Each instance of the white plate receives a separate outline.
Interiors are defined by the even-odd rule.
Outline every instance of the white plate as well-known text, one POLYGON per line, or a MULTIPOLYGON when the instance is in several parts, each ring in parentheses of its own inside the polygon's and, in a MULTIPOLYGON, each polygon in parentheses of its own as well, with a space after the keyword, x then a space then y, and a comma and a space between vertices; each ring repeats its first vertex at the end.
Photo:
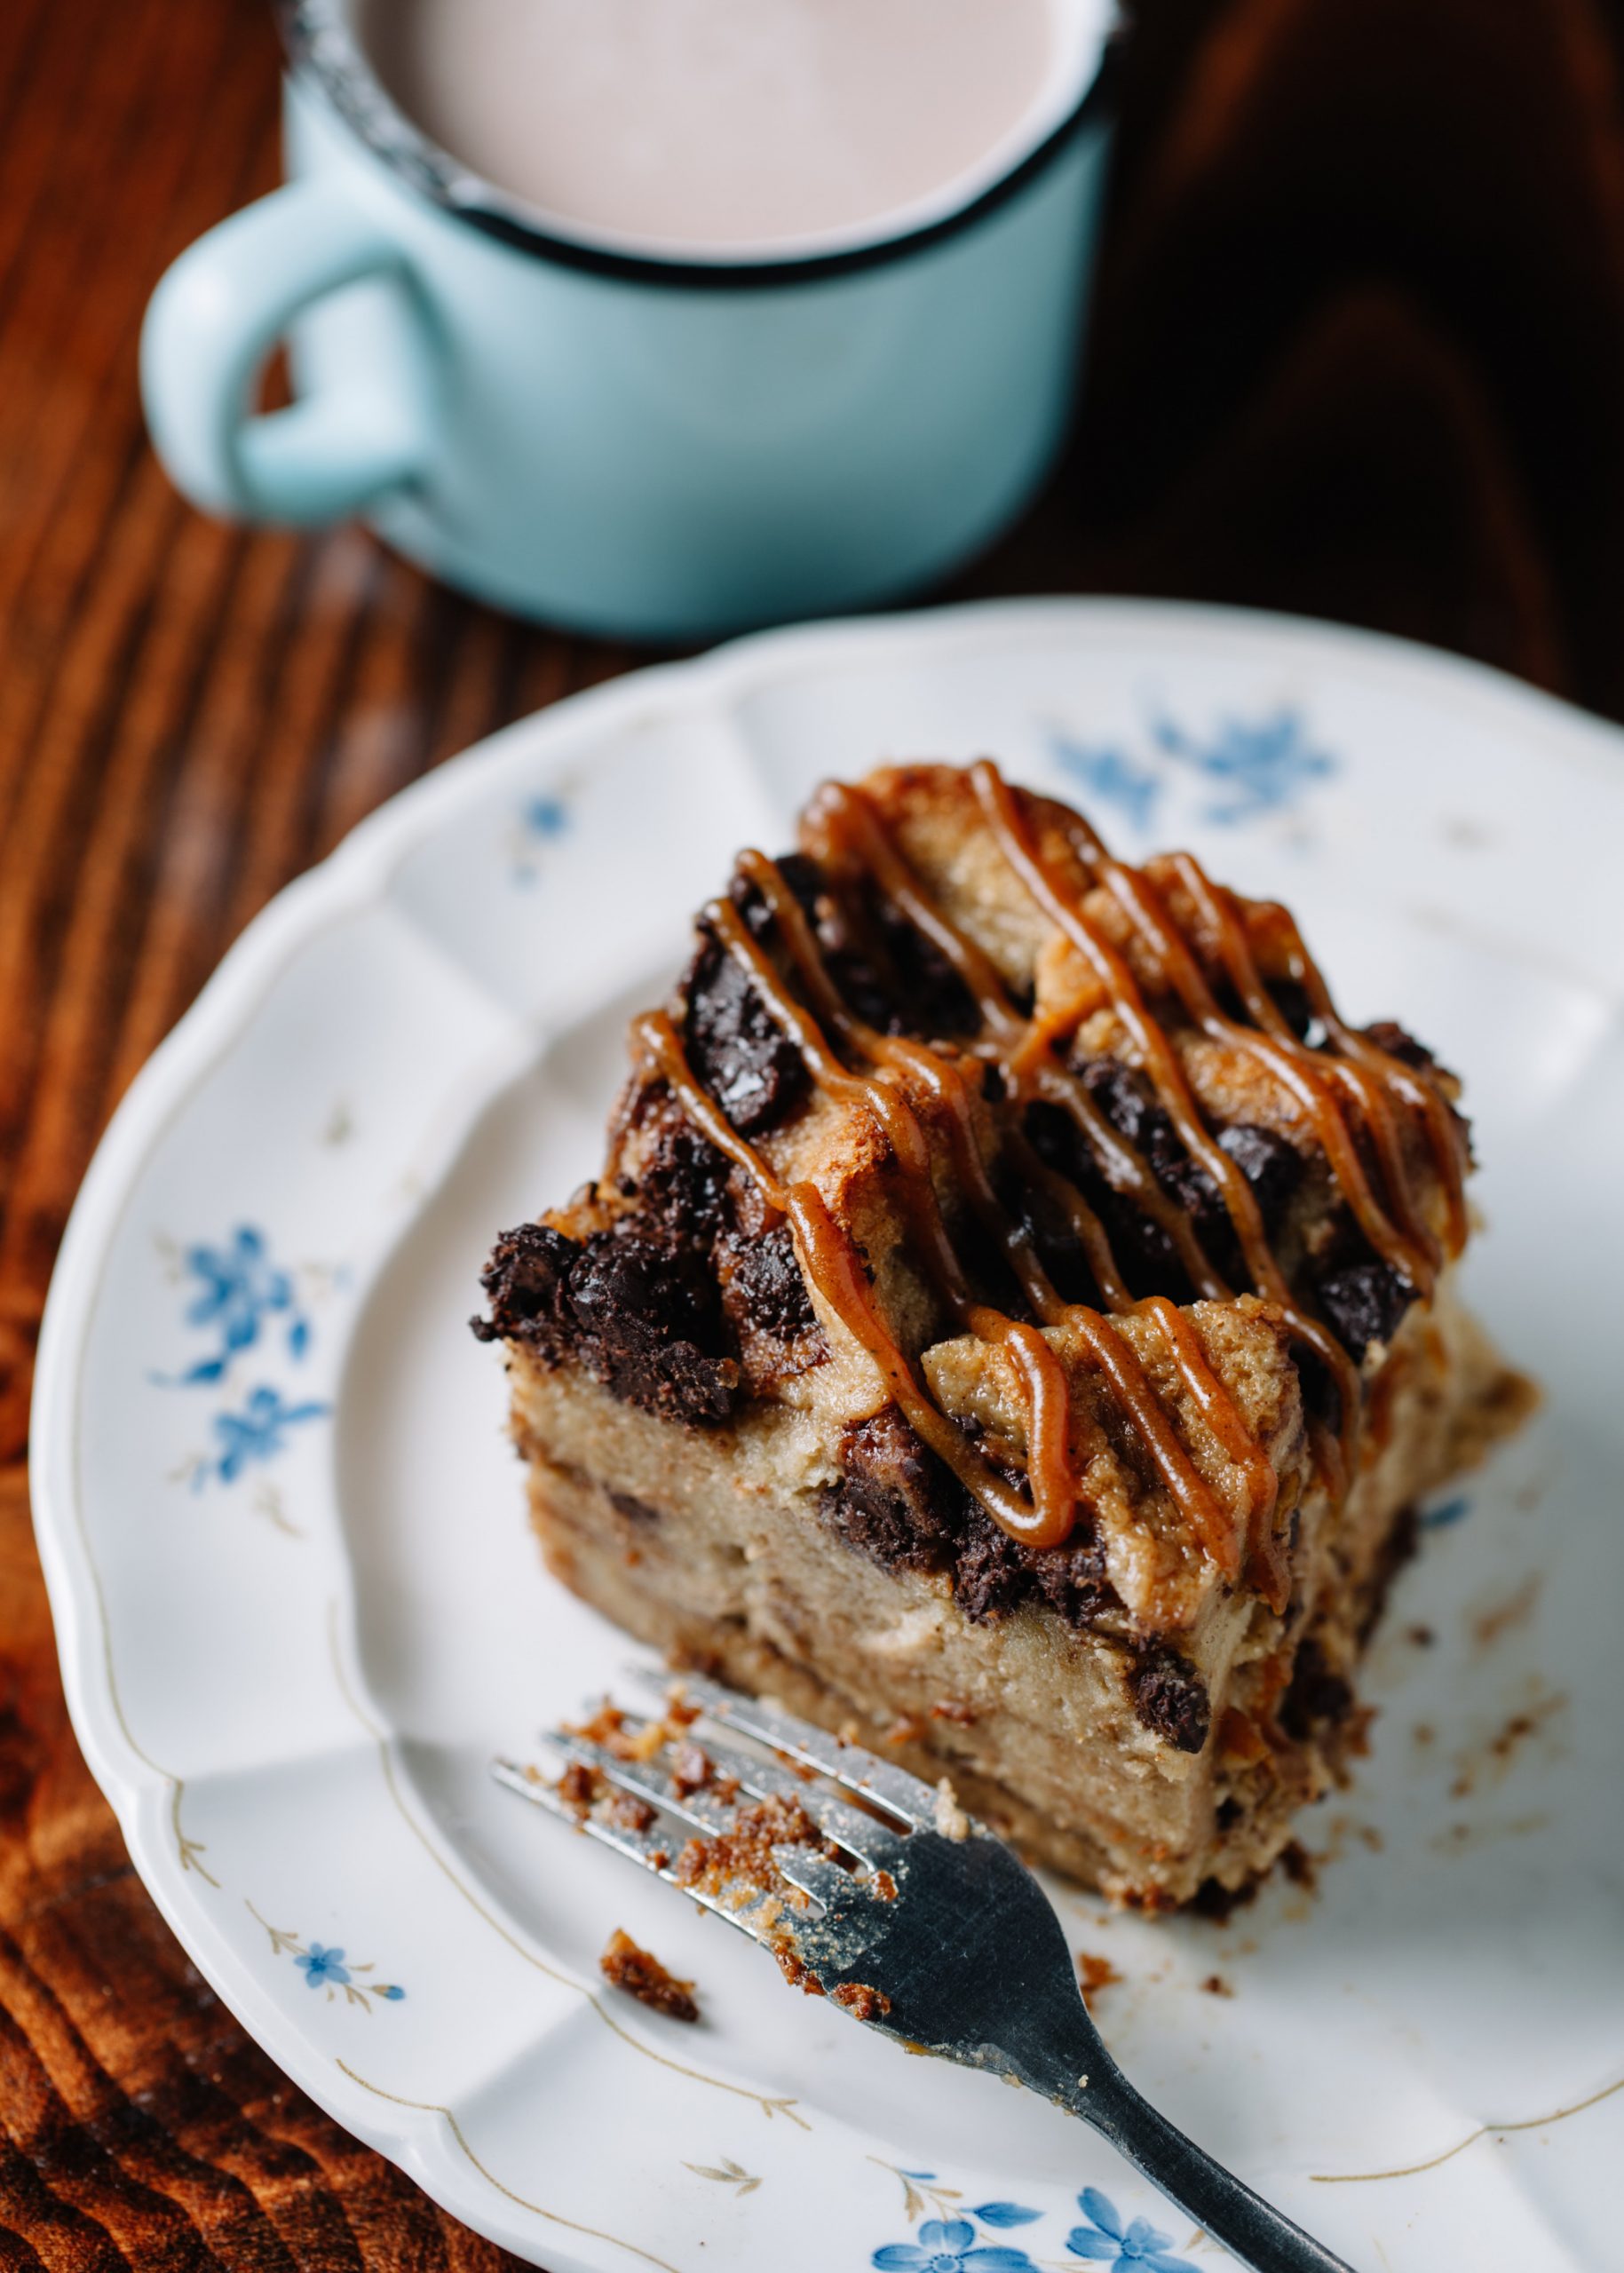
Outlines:
POLYGON ((154 1899, 229 2007, 305 2089, 477 2229, 561 2273, 647 2262, 691 2273, 933 2266, 983 2273, 1089 2257, 1141 2266, 1220 2261, 1087 2130, 1031 2097, 906 2054, 784 1988, 760 1952, 487 1784, 485 1762, 614 1678, 627 1645, 542 1574, 524 1521, 498 1360, 464 1329, 493 1232, 563 1196, 596 1162, 626 1015, 675 970, 690 914, 747 840, 776 846, 812 781, 895 755, 998 753, 1017 777, 1076 794, 1128 851, 1188 841, 1236 885, 1293 900, 1353 1016, 1399 1015, 1467 1073, 1490 1228, 1470 1258, 1471 1293, 1509 1351, 1549 1384, 1547 1413, 1485 1475, 1430 1512, 1424 1554, 1398 1587, 1367 1676, 1380 1717, 1353 1789, 1304 1826, 1327 1861, 1317 1897, 1279 1885, 1228 1926, 1145 1923, 1059 1893, 1073 1940, 1121 1971, 1098 2013, 1124 2065, 1168 2113, 1363 2269, 1588 2268, 1615 2261, 1624 2137, 1624 1856, 1617 1786, 1624 1401, 1619 1394, 1624 737, 1483 670, 1363 636, 1206 610, 1069 601, 994 606, 771 636, 578 698, 512 729, 398 799, 258 920, 131 1093, 85 1183, 51 1293, 35 1413, 36 1509, 75 1726, 154 1899), (687 2031, 598 1990, 595 1957, 616 1922, 700 1982, 707 2021, 687 2031))

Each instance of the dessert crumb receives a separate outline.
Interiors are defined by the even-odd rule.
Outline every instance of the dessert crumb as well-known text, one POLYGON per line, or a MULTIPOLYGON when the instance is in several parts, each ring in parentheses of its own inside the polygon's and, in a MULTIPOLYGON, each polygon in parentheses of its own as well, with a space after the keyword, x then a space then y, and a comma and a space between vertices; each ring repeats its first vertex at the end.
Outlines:
POLYGON ((581 1762, 572 1762, 564 1770, 558 1782, 557 1789, 561 1801, 580 1817, 588 1812, 600 1795, 603 1779, 595 1766, 581 1762))
POLYGON ((1086 1952, 1078 1952, 1076 1961, 1083 2002, 1091 2009, 1094 1998, 1103 1990, 1121 1981, 1123 1977, 1108 1959, 1086 1952))
POLYGON ((1406 1638, 1412 1645, 1421 1648, 1430 1648, 1436 1643, 1437 1636, 1434 1628, 1423 1623, 1416 1623, 1406 1628, 1406 1638))
POLYGON ((945 1776, 939 1781, 933 1816, 934 1829, 942 1836, 955 1841, 962 1841, 969 1837, 971 1829, 970 1818, 959 1803, 952 1779, 945 1776))
POLYGON ((699 2008, 693 1993, 694 1983, 676 1978, 655 1956, 641 1948, 623 1929, 616 1928, 599 1958, 600 1973, 611 1985, 624 1991, 652 2008, 685 2024, 700 2020, 699 2008))
POLYGON ((1311 1893, 1317 1889, 1318 1876, 1315 1859, 1299 1841, 1293 1840, 1283 1850, 1280 1857, 1281 1866, 1288 1879, 1295 1884, 1311 1893))
POLYGON ((861 2021, 873 2021, 889 2015, 892 2001, 884 1992, 868 1984, 860 1983, 838 1984, 829 1993, 833 2001, 861 2021))
POLYGON ((1220 1975, 1215 1973, 1203 1979, 1200 1985, 1202 1992, 1215 1997, 1232 1998, 1235 1992, 1232 1985, 1220 1975))

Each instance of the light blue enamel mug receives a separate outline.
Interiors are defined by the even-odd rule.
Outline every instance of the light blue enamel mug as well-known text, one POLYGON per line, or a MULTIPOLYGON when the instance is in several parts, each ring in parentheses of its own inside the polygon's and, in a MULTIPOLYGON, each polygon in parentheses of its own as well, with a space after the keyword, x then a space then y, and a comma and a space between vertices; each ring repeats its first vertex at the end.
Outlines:
POLYGON ((214 228, 178 258, 154 293, 142 336, 142 394, 156 449, 178 487, 204 511, 250 521, 313 526, 360 515, 389 543, 438 577, 514 611, 604 634, 669 642, 882 602, 928 583, 986 545, 1027 502, 1058 452, 1070 408, 1107 146, 1108 0, 1054 0, 1053 65, 1018 141, 902 217, 758 257, 694 257, 553 223, 477 178, 424 138, 385 93, 353 34, 348 0, 306 0, 285 12, 287 185, 214 228), (296 400, 274 413, 251 408, 262 365, 284 339, 290 348, 296 400))

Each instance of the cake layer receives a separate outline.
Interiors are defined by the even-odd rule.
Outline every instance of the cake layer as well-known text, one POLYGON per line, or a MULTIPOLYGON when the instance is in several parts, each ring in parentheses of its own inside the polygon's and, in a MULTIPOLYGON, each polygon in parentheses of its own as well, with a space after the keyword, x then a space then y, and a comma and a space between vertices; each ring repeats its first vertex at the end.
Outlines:
POLYGON ((1360 1729, 1352 1677, 1392 1569, 1408 1546, 1414 1501, 1468 1463, 1501 1428, 1509 1381, 1473 1322, 1446 1293, 1399 1330, 1384 1431, 1338 1515, 1322 1485, 1311 1483, 1300 1505, 1293 1600, 1285 1616, 1235 1589, 1210 1598, 1193 1628, 1153 1637, 1106 1587, 1081 1615, 1028 1600, 998 1614, 966 1615, 951 1574, 864 1553, 841 1517, 844 1473, 803 1412, 760 1407, 725 1431, 672 1430, 572 1370, 525 1360, 515 1370, 515 1427, 531 1469, 532 1514, 551 1569, 598 1608, 658 1647, 895 1755, 930 1778, 949 1773, 962 1799, 1040 1858, 1134 1904, 1160 1908, 1190 1900, 1208 1881, 1233 1892, 1249 1884, 1288 1841, 1295 1810, 1329 1786, 1360 1729))

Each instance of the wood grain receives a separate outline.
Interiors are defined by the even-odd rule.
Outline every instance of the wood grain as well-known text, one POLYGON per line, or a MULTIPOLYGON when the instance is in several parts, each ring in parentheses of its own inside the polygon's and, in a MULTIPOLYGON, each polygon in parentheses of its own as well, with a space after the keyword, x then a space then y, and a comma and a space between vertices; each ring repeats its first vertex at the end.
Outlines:
MULTIPOLYGON (((276 51, 261 0, 11 0, 0 12, 0 2267, 474 2269, 498 2259, 297 2093, 218 2007, 147 1901, 67 1730, 28 1515, 25 1473, 31 1358, 51 1263, 75 1190, 117 1097, 253 913, 386 796, 479 734, 634 661, 626 652, 507 620, 433 588, 353 529, 316 537, 241 533, 202 521, 170 492, 145 445, 135 398, 135 336, 150 286, 176 251, 276 176, 276 51)), ((1624 701, 1624 156, 1618 10, 1573 0, 1146 0, 1124 79, 1121 141, 1082 414, 1069 459, 1037 510, 957 591, 1113 588, 1257 602, 1398 629, 1492 660, 1616 714, 1624 701)))

